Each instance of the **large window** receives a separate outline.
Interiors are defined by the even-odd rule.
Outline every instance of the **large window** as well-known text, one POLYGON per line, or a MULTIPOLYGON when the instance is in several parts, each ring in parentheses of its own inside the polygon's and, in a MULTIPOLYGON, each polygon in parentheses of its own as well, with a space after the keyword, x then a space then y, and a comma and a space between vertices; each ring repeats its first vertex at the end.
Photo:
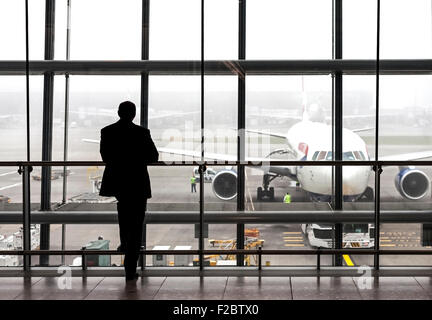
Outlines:
MULTIPOLYGON (((127 99, 137 106, 135 124, 147 127, 159 151, 161 164, 149 165, 153 197, 149 200, 143 245, 148 249, 221 249, 222 253, 202 256, 193 254, 179 258, 174 255, 146 257, 146 266, 186 267, 241 266, 258 267, 259 260, 255 254, 242 256, 228 253, 229 249, 309 250, 304 255, 292 253, 263 256, 262 267, 316 266, 315 249, 375 249, 389 250, 402 248, 427 250, 432 245, 427 240, 431 232, 423 220, 431 202, 432 153, 431 70, 429 61, 432 51, 432 10, 430 1, 382 0, 379 18, 376 0, 267 0, 205 0, 203 9, 199 0, 147 0, 29 1, 28 47, 26 47, 25 0, 0 3, 0 108, 0 249, 23 247, 11 240, 23 232, 32 232, 32 249, 79 249, 101 236, 105 249, 118 249, 119 237, 116 221, 116 198, 99 196, 104 165, 100 162, 99 143, 101 128, 116 121, 118 104, 127 99), (32 228, 22 231, 23 192, 28 186, 17 171, 30 150, 31 161, 75 161, 64 168, 59 162, 48 169, 42 162, 34 165, 30 181, 32 228), (59 210, 68 222, 62 225, 62 220, 45 221, 41 215, 59 210), (29 52, 29 74, 26 70, 26 48, 29 52), (207 161, 203 174, 200 160, 207 161)), ((322 266, 379 266, 377 256, 359 254, 351 255, 322 255, 322 266)), ((379 262, 383 266, 431 266, 432 257, 411 255, 383 255, 379 262)), ((32 265, 80 264, 80 256, 39 258, 31 258, 32 265)), ((122 256, 100 256, 100 266, 122 265, 122 256)), ((0 259, 0 266, 22 265, 23 261, 10 257, 0 259)), ((124 175, 132 175, 142 166, 130 159, 130 165, 124 168, 124 175)))

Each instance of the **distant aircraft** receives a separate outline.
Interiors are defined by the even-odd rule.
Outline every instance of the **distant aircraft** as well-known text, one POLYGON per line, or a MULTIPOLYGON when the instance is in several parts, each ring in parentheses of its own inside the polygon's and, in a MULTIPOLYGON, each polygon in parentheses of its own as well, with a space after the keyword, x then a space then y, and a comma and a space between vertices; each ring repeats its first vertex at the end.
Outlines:
MULTIPOLYGON (((333 159, 332 148, 332 127, 320 121, 324 119, 322 110, 316 105, 312 105, 304 110, 302 120, 291 127, 286 134, 264 132, 253 130, 246 130, 247 132, 279 138, 285 141, 287 147, 273 151, 263 158, 253 158, 249 157, 245 160, 256 161, 282 160, 298 160, 305 161, 305 165, 299 166, 270 166, 256 167, 264 171, 262 186, 257 188, 257 200, 265 198, 274 199, 274 188, 269 185, 277 177, 287 177, 300 183, 301 188, 309 194, 312 201, 325 202, 330 202, 333 194, 332 189, 332 166, 307 166, 307 160, 324 161, 333 159)), ((368 166, 344 166, 343 171, 343 193, 344 201, 355 201, 364 196, 373 200, 373 189, 367 186, 372 167, 368 166)), ((395 187, 403 197, 412 200, 422 199, 427 193, 430 187, 430 179, 425 173, 414 167, 401 167, 395 179, 395 187)), ((343 160, 354 161, 369 160, 366 144, 357 132, 369 130, 373 128, 366 128, 351 130, 343 128, 343 160)), ((237 171, 231 168, 218 171, 212 181, 212 188, 214 193, 219 199, 226 200, 234 199, 237 194, 237 171)), ((417 160, 432 157, 432 151, 419 152, 380 157, 380 160, 417 160)), ((200 158, 202 153, 198 151, 158 147, 158 152, 200 158)), ((237 160, 236 156, 205 152, 205 159, 232 162, 237 160)), ((84 142, 99 143, 99 140, 83 139, 84 142)))

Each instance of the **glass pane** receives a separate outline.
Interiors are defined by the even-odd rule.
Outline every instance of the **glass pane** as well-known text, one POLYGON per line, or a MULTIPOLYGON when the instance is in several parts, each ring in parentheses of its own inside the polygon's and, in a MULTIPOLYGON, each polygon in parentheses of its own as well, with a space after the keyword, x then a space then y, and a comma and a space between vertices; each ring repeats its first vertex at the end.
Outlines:
MULTIPOLYGON (((331 78, 327 76, 248 76, 246 81, 247 125, 248 132, 246 141, 248 157, 278 160, 311 160, 316 153, 316 160, 325 160, 327 153, 332 151, 331 133, 331 78)), ((283 166, 269 167, 251 167, 246 169, 246 210, 278 212, 287 214, 291 211, 330 210, 329 203, 333 197, 332 184, 332 167, 283 166)), ((276 249, 303 249, 319 247, 331 248, 333 244, 332 238, 314 237, 314 230, 328 230, 327 226, 320 224, 280 224, 247 225, 247 228, 259 228, 261 237, 265 240, 265 248, 276 249)), ((270 266, 291 265, 316 265, 316 256, 268 256, 265 264, 270 266)), ((322 265, 331 263, 331 256, 322 259, 322 265)))
POLYGON ((390 156, 395 160, 417 160, 419 155, 403 156, 405 154, 425 151, 426 153, 431 150, 432 137, 430 131, 430 126, 432 122, 432 110, 431 105, 432 97, 430 93, 430 88, 432 84, 432 76, 428 75, 386 75, 380 77, 380 92, 379 151, 380 160, 390 156), (398 127, 395 131, 395 123, 398 127))
MULTIPOLYGON (((120 243, 119 238, 118 226, 114 224, 73 224, 65 225, 63 235, 62 225, 58 224, 50 224, 50 250, 61 250, 62 246, 62 236, 64 236, 65 246, 65 250, 81 250, 83 247, 92 248, 97 252, 97 250, 116 250, 120 243)), ((87 267, 105 267, 118 266, 122 265, 123 260, 121 255, 95 255, 88 256, 87 261, 87 267)), ((64 255, 64 264, 61 255, 52 255, 49 259, 49 265, 54 266, 63 265, 81 267, 82 263, 82 255, 64 255)), ((34 265, 39 265, 39 257, 32 259, 34 265)))
MULTIPOLYGON (((70 125, 69 136, 69 160, 100 160, 99 148, 100 130, 105 126, 115 122, 119 119, 117 112, 120 103, 127 100, 131 101, 136 104, 137 112, 134 123, 139 125, 140 113, 140 84, 141 80, 139 76, 70 76, 70 114, 69 121, 70 125)), ((64 102, 60 98, 55 106, 57 121, 57 127, 63 123, 64 113, 64 102)), ((59 80, 59 98, 64 89, 59 80)), ((63 143, 60 139, 57 143, 63 147, 63 143)))
POLYGON ((115 0, 92 0, 88 1, 74 1, 72 5, 71 20, 71 59, 84 60, 139 60, 141 57, 141 32, 142 28, 141 13, 142 12, 141 5, 142 1, 138 0, 133 0, 122 2, 115 0))
MULTIPOLYGON (((154 224, 147 224, 147 248, 150 250, 198 250, 198 242, 194 235, 194 225, 189 225, 175 224, 171 225, 167 224, 160 225, 154 224)), ((172 267, 176 266, 181 267, 190 267, 198 264, 198 256, 188 255, 147 255, 146 265, 154 267, 172 267)))
MULTIPOLYGON (((205 85, 205 153, 210 155, 215 154, 218 159, 233 160, 237 159, 237 119, 238 99, 237 95, 238 79, 236 76, 205 76, 205 85)), ((212 211, 229 210, 236 210, 236 204, 235 195, 221 194, 219 187, 225 184, 225 179, 227 178, 232 180, 228 187, 236 194, 236 181, 237 171, 235 167, 226 166, 209 166, 205 175, 206 186, 205 201, 205 208, 212 211)))
MULTIPOLYGON (((25 76, 0 76, 0 128, 1 136, 6 138, 0 139, 0 160, 23 160, 27 159, 27 149, 26 145, 27 141, 26 120, 26 81, 25 76)), ((31 147, 30 151, 32 160, 41 160, 41 152, 42 140, 41 136, 42 130, 42 115, 43 93, 43 76, 30 76, 30 141, 31 147)))
MULTIPOLYGON (((0 42, 2 45, 0 52, 0 60, 25 60, 26 56, 25 13, 25 1, 0 1, 0 31, 0 42)), ((45 1, 41 0, 28 1, 29 17, 29 55, 30 59, 39 60, 43 60, 44 55, 45 1)))
MULTIPOLYGON (((429 210, 432 202, 430 188, 430 181, 432 174, 431 168, 415 166, 409 167, 392 167, 385 167, 381 176, 381 210, 407 210, 407 217, 411 212, 415 213, 429 210)), ((380 248, 384 250, 389 249, 413 250, 430 249, 430 242, 422 243, 422 240, 428 240, 427 231, 424 232, 422 223, 385 223, 381 224, 380 237, 380 248)), ((380 264, 384 266, 402 266, 411 265, 428 266, 432 265, 432 261, 429 255, 402 255, 396 256, 386 255, 381 258, 380 264)))
POLYGON ((159 0, 150 2, 150 33, 149 56, 151 60, 165 60, 169 59, 182 60, 199 60, 201 56, 201 2, 198 0, 180 1, 174 0, 159 0))
POLYGON ((205 24, 204 28, 205 32, 205 46, 204 50, 205 54, 205 59, 238 59, 238 1, 230 0, 211 0, 209 1, 205 1, 205 24))
POLYGON ((431 17, 432 17, 431 4, 430 0, 419 0, 415 1, 399 0, 383 0, 381 3, 381 14, 380 57, 383 59, 430 59, 432 52, 432 40, 431 17))
POLYGON ((200 157, 201 147, 201 123, 200 125, 201 97, 200 92, 201 88, 199 76, 149 76, 149 112, 148 121, 152 136, 157 147, 162 147, 171 149, 182 150, 182 152, 175 154, 161 153, 160 160, 168 161, 183 160, 191 160, 192 157, 182 155, 186 150, 195 152, 200 157))
POLYGON ((247 59, 330 59, 332 55, 332 2, 328 0, 286 1, 287 0, 274 0, 264 1, 255 0, 247 2, 247 29, 246 33, 247 59))
POLYGON ((360 1, 356 0, 343 0, 343 17, 342 22, 343 34, 343 59, 376 59, 376 40, 377 30, 376 26, 377 2, 376 0, 364 0, 360 1))

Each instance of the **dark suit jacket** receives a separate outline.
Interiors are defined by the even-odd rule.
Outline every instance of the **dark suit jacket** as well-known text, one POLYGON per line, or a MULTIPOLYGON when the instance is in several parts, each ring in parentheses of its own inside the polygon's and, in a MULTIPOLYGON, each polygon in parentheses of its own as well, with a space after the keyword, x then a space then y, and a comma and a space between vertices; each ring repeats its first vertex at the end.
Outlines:
POLYGON ((123 196, 128 197, 151 198, 151 186, 146 164, 158 161, 158 152, 151 138, 150 131, 145 128, 123 120, 102 128, 101 133, 100 152, 103 160, 106 164, 103 176, 100 192, 100 196, 123 196))

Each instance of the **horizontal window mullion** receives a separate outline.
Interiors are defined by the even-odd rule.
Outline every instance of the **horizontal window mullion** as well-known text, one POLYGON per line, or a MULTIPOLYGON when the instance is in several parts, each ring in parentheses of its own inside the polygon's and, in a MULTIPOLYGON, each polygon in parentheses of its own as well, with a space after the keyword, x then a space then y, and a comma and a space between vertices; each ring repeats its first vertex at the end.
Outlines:
MULTIPOLYGON (((229 75, 245 73, 249 75, 273 75, 296 74, 328 74, 336 72, 341 72, 345 74, 376 74, 376 60, 370 60, 206 60, 205 65, 206 75, 229 75)), ((173 61, 138 60, 124 61, 73 61, 55 60, 53 61, 30 61, 30 74, 37 75, 52 71, 56 74, 87 75, 139 75, 143 72, 147 72, 152 75, 200 75, 200 61, 187 61, 183 60, 173 61)), ((427 74, 432 73, 432 59, 404 59, 400 60, 380 60, 380 74, 427 74)), ((0 75, 25 75, 25 60, 5 60, 0 62, 0 75)))

